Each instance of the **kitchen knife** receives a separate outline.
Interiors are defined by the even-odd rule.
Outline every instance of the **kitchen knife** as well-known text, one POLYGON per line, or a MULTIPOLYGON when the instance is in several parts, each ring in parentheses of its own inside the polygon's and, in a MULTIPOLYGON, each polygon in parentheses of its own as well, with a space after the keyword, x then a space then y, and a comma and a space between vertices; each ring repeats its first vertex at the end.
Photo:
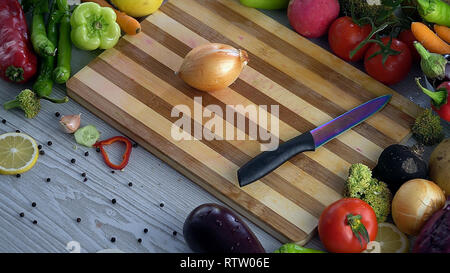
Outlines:
POLYGON ((391 95, 386 95, 374 99, 367 102, 316 128, 311 131, 302 134, 280 145, 276 150, 263 152, 248 162, 237 171, 239 185, 242 187, 251 183, 263 177, 297 154, 306 151, 313 151, 344 132, 361 123, 383 108, 391 100, 391 95))

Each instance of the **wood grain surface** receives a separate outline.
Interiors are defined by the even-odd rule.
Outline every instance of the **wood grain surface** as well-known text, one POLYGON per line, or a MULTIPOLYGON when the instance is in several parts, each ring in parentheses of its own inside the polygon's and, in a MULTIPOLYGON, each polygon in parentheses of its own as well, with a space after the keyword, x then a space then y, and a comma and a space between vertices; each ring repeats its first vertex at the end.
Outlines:
MULTIPOLYGON (((306 242, 314 233, 321 212, 328 204, 342 197, 343 183, 351 163, 362 162, 373 167, 382 149, 391 144, 401 142, 409 136, 410 128, 419 107, 360 71, 254 9, 246 8, 231 0, 170 0, 161 9, 142 22, 142 34, 123 37, 114 49, 106 51, 73 77, 67 85, 70 96, 220 199, 282 241, 306 242), (171 126, 178 118, 171 117, 171 110, 178 105, 186 105, 194 112, 194 97, 201 97, 206 113, 211 113, 210 105, 217 105, 225 112, 227 105, 280 105, 279 138, 282 142, 322 124, 368 100, 384 94, 394 94, 391 103, 380 112, 367 121, 328 143, 317 151, 298 155, 259 181, 239 189, 236 176, 237 169, 260 152, 259 142, 249 140, 208 140, 176 141, 171 135, 171 126), (185 55, 194 47, 209 42, 221 42, 249 52, 250 61, 238 80, 226 90, 209 93, 200 92, 184 84, 176 75, 185 55)), ((204 126, 206 121, 190 115, 192 126, 204 126)), ((268 129, 243 112, 238 112, 249 124, 254 123, 268 129)))

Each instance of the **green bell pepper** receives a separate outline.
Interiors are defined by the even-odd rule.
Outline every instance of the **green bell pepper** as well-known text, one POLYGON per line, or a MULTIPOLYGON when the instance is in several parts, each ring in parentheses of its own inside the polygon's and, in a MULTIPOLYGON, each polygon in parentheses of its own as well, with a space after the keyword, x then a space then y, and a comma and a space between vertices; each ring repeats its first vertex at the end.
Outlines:
POLYGON ((107 49, 114 47, 120 38, 121 32, 120 26, 116 22, 116 14, 110 7, 104 7, 92 2, 85 2, 76 7, 71 17, 70 22, 72 28, 71 35, 71 39, 74 45, 80 49, 84 50, 107 49))
POLYGON ((260 9, 270 10, 287 8, 289 3, 289 0, 240 0, 241 4, 250 7, 260 9))
POLYGON ((298 245, 294 243, 288 243, 283 245, 278 249, 273 252, 276 253, 325 253, 325 252, 318 250, 305 248, 298 245))

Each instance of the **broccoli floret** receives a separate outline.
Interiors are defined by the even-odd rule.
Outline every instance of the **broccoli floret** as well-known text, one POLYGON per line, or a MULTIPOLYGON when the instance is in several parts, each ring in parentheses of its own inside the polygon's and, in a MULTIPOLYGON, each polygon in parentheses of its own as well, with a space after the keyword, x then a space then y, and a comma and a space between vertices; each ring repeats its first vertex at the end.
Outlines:
POLYGON ((444 139, 444 135, 443 128, 441 124, 439 116, 435 115, 430 109, 425 109, 422 113, 418 115, 412 127, 413 137, 420 143, 429 146, 431 146, 440 142, 444 139))
POLYGON ((363 164, 359 163, 351 166, 349 170, 349 175, 346 181, 344 196, 361 199, 367 203, 373 208, 379 223, 386 221, 387 217, 390 212, 390 206, 392 195, 386 184, 372 177, 372 173, 369 167, 363 164))
POLYGON ((16 98, 16 99, 5 103, 4 106, 5 109, 8 110, 15 108, 20 108, 25 112, 25 116, 28 118, 34 118, 39 112, 41 108, 40 100, 39 99, 34 92, 28 89, 24 89, 16 98))
POLYGON ((385 22, 386 16, 388 16, 392 13, 392 9, 383 5, 380 0, 339 0, 341 11, 344 15, 353 16, 358 19, 368 17, 376 24, 385 22))

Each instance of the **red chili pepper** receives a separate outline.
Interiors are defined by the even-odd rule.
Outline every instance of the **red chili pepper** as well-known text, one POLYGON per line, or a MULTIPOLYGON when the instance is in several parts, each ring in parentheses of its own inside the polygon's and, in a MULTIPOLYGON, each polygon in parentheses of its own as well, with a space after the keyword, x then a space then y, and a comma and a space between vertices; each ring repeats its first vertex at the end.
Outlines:
POLYGON ((23 83, 27 81, 35 75, 37 71, 37 58, 31 49, 32 47, 29 38, 28 29, 24 13, 18 0, 0 0, 0 77, 10 82, 23 83))
POLYGON ((434 111, 443 119, 450 122, 450 98, 449 100, 450 92, 450 81, 444 82, 437 87, 436 91, 432 91, 425 88, 420 85, 419 79, 416 79, 416 82, 423 92, 431 98, 431 106, 434 111))
POLYGON ((132 149, 132 144, 130 140, 124 137, 120 136, 117 136, 106 140, 95 143, 93 146, 99 148, 101 152, 105 162, 109 167, 113 169, 120 170, 124 169, 127 165, 129 160, 132 149), (113 164, 109 159, 109 157, 104 148, 104 146, 112 144, 116 142, 123 142, 126 146, 126 150, 124 154, 123 153, 123 158, 122 162, 118 165, 113 164))

